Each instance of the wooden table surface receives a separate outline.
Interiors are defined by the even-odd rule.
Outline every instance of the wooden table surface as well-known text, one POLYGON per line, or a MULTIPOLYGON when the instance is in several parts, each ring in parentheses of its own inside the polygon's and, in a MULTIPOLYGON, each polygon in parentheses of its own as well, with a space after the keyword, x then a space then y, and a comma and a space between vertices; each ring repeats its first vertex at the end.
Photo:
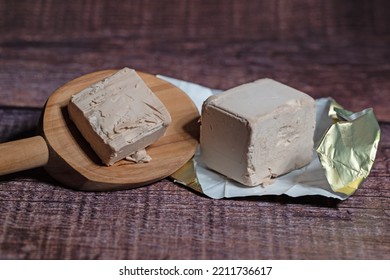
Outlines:
POLYGON ((0 142, 34 135, 41 110, 47 97, 65 82, 89 72, 126 66, 153 74, 162 74, 198 83, 214 88, 224 89, 259 78, 270 77, 299 89, 315 97, 332 96, 347 109, 357 111, 372 106, 379 120, 382 134, 376 161, 369 177, 352 197, 344 201, 315 196, 296 198, 273 196, 214 200, 189 190, 166 179, 145 187, 118 192, 82 192, 70 190, 50 178, 42 168, 0 177, 0 259, 390 259, 390 30, 390 1, 380 0, 369 1, 305 0, 251 1, 247 0, 219 1, 174 0, 166 1, 110 1, 106 0, 60 1, 51 0, 31 1, 0 1, 0 142))

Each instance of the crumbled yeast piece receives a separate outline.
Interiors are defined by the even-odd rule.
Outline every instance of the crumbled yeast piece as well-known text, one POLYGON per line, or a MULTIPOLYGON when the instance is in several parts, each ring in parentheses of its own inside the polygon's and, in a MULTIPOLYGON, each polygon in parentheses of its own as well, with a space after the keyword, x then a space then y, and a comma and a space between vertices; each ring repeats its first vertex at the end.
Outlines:
POLYGON ((146 163, 151 161, 151 158, 147 153, 145 149, 142 149, 142 150, 134 152, 134 153, 126 157, 125 159, 132 162, 137 163, 146 163))
POLYGON ((81 133, 104 163, 109 166, 122 159, 141 150, 155 142, 165 133, 166 129, 171 122, 171 118, 169 113, 163 104, 155 94, 150 90, 144 82, 134 70, 128 68, 124 68, 111 76, 104 79, 96 83, 76 94, 72 97, 68 106, 69 115, 81 133))
POLYGON ((308 95, 271 79, 262 79, 254 82, 242 85, 210 97, 204 102, 202 110, 200 146, 201 144, 201 158, 208 167, 247 186, 254 186, 260 184, 267 184, 271 179, 295 169, 305 166, 311 161, 313 152, 313 138, 316 117, 315 106, 315 101, 308 95))

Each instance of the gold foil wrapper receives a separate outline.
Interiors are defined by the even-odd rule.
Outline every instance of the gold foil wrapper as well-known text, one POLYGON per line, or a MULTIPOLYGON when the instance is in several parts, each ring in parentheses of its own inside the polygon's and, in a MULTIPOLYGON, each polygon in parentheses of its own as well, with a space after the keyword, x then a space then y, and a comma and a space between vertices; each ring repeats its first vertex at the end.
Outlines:
MULTIPOLYGON (((319 136, 319 141, 316 149, 319 163, 319 168, 310 169, 303 175, 291 180, 291 187, 295 189, 294 182, 302 176, 309 178, 307 186, 291 196, 298 196, 312 194, 314 189, 310 185, 317 185, 321 188, 326 189, 322 182, 318 172, 322 173, 323 178, 329 186, 329 189, 335 193, 337 198, 344 199, 353 194, 370 173, 377 152, 380 136, 380 128, 372 109, 366 109, 357 113, 350 112, 342 108, 337 102, 332 99, 328 99, 328 108, 318 121, 323 125, 329 123, 324 128, 324 134, 319 136), (324 119, 331 118, 331 122, 324 119), (319 178, 316 182, 314 178, 319 178)), ((227 189, 223 190, 221 194, 210 195, 210 190, 216 190, 216 180, 207 182, 205 186, 202 186, 197 176, 197 162, 195 157, 170 176, 173 181, 214 198, 230 197, 226 193, 227 189), (207 187, 207 192, 202 188, 207 187)), ((243 188, 237 192, 239 188, 235 188, 236 192, 231 197, 239 196, 254 195, 259 195, 259 192, 246 192, 249 188, 243 188)), ((274 194, 281 194, 287 192, 276 190, 274 194)), ((279 188, 280 186, 273 187, 271 183, 267 188, 279 188)), ((203 180, 207 174, 202 173, 203 180)), ((313 194, 319 194, 318 189, 313 194)), ((226 183, 222 184, 226 187, 226 183)), ((262 190, 266 188, 261 187, 262 190)))
MULTIPOLYGON (((173 181, 215 199, 226 197, 238 197, 258 195, 277 195, 286 194, 293 197, 307 195, 321 195, 341 199, 345 199, 354 193, 369 174, 375 159, 380 137, 380 128, 372 109, 368 109, 355 113, 343 109, 337 102, 330 98, 316 100, 317 107, 316 130, 320 132, 315 138, 317 155, 313 155, 313 160, 309 165, 299 170, 296 170, 275 179, 274 183, 267 186, 260 185, 252 188, 242 187, 237 183, 229 180, 224 176, 207 169, 199 160, 199 154, 197 154, 181 168, 170 176, 173 181)), ((199 89, 197 85, 193 90, 198 97, 199 89)), ((186 87, 186 92, 191 95, 191 87, 186 87)))
POLYGON ((325 133, 316 150, 322 165, 324 169, 327 180, 333 191, 343 193, 349 196, 355 192, 360 185, 369 174, 375 159, 376 154, 380 138, 380 127, 371 108, 355 113, 343 109, 340 105, 333 101, 329 110, 329 115, 334 122, 325 133))
POLYGON ((198 192, 203 193, 201 186, 197 178, 196 173, 194 160, 193 158, 190 160, 179 169, 177 171, 170 175, 170 178, 175 182, 188 187, 198 192))

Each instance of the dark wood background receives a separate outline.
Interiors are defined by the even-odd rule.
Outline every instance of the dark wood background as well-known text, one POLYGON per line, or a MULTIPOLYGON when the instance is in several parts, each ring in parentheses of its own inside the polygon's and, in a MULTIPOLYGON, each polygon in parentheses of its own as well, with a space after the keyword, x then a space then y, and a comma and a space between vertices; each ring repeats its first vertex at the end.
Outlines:
POLYGON ((372 106, 380 122, 382 137, 376 161, 370 176, 354 196, 343 202, 321 197, 290 198, 286 196, 275 196, 214 200, 195 193, 166 180, 141 188, 126 191, 91 193, 72 191, 52 180, 41 168, 0 177, 0 259, 390 259, 390 253, 390 15, 390 1, 382 0, 317 0, 207 1, 185 0, 153 1, 110 1, 106 0, 58 1, 53 0, 25 1, 0 0, 0 142, 34 135, 41 109, 47 97, 62 84, 83 74, 99 70, 126 66, 154 74, 162 74, 199 83, 214 88, 224 89, 259 78, 270 77, 299 89, 315 97, 332 96, 349 110, 358 111, 372 106))

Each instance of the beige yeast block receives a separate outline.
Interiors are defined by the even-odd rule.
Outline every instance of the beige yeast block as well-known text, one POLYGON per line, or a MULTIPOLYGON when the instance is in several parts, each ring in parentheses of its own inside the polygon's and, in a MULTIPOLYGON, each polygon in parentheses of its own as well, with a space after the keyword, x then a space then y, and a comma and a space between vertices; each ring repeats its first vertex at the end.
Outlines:
POLYGON ((201 158, 208 167, 247 186, 252 186, 269 182, 270 179, 306 165, 311 161, 313 150, 313 138, 316 117, 315 108, 315 100, 304 93, 271 79, 262 79, 254 82, 242 85, 210 97, 204 102, 202 110, 200 143, 201 147, 201 158))
POLYGON ((171 122, 171 116, 163 104, 159 99, 147 86, 134 70, 127 68, 123 69, 79 92, 72 97, 68 106, 68 111, 71 118, 81 133, 104 163, 109 166, 122 159, 138 151, 143 149, 157 141, 165 133, 166 129, 171 122))

